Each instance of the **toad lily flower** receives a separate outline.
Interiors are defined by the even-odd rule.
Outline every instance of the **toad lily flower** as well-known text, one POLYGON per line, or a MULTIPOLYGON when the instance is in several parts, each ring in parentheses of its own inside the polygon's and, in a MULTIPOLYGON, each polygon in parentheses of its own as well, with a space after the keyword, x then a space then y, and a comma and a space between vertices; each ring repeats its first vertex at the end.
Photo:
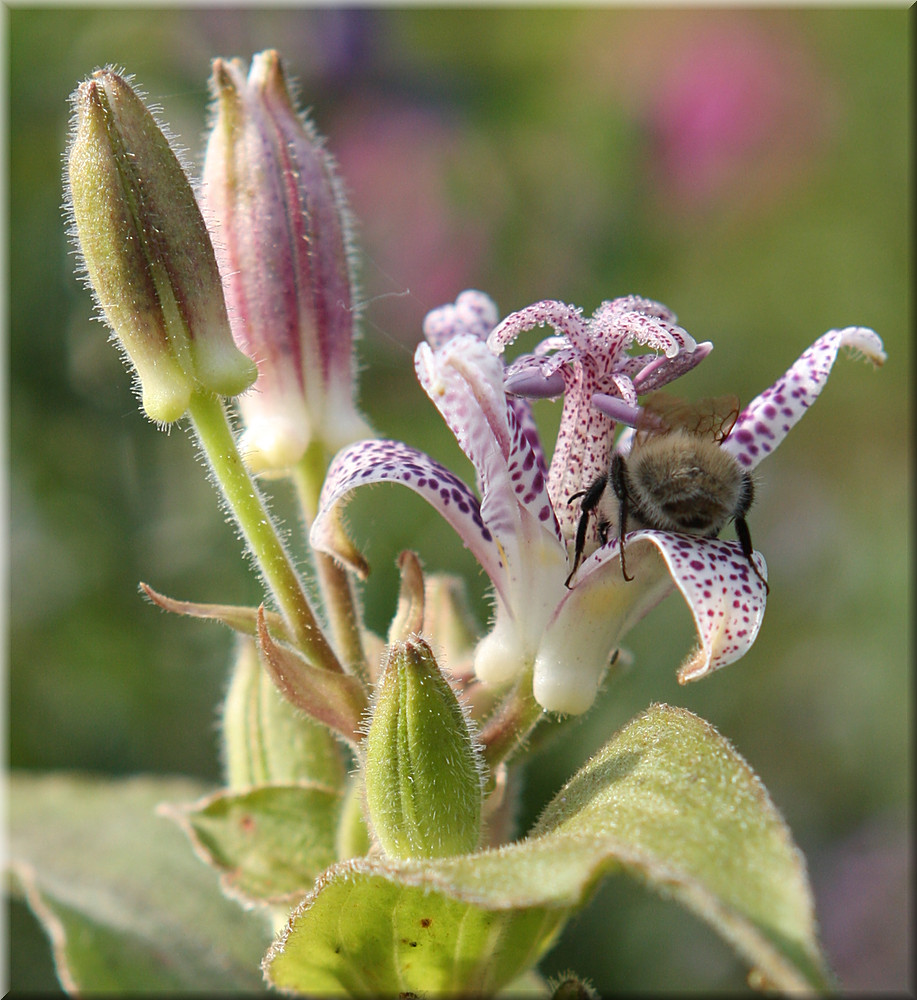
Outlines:
MULTIPOLYGON (((357 486, 389 481, 408 486, 434 506, 456 530, 494 584, 496 610, 492 631, 476 647, 474 671, 482 682, 501 686, 531 670, 534 696, 545 710, 576 714, 590 708, 613 651, 625 632, 677 585, 693 613, 700 645, 679 671, 680 681, 695 680, 741 657, 754 641, 764 612, 764 560, 755 552, 760 579, 734 542, 645 530, 627 535, 627 557, 633 583, 623 579, 617 538, 585 558, 567 589, 576 516, 567 499, 609 463, 615 420, 637 412, 637 394, 658 388, 697 364, 710 350, 710 344, 696 344, 664 306, 635 296, 604 303, 588 321, 578 310, 557 302, 542 302, 507 317, 494 329, 495 305, 480 292, 464 292, 456 302, 429 313, 414 361, 418 378, 476 469, 477 494, 442 465, 407 445, 392 441, 365 441, 340 451, 329 470, 311 537, 313 546, 359 567, 359 557, 345 546, 338 519, 339 505, 357 486), (515 393, 548 396, 564 392, 564 413, 550 471, 526 401, 507 394, 507 386, 515 393), (506 371, 497 353, 521 331, 546 324, 558 332, 506 371), (632 356, 626 352, 635 342, 653 348, 653 353, 632 356)), ((751 468, 778 444, 821 390, 841 346, 855 347, 878 365, 884 360, 880 338, 865 328, 849 328, 824 335, 771 387, 741 413, 726 446, 744 468, 751 468)))

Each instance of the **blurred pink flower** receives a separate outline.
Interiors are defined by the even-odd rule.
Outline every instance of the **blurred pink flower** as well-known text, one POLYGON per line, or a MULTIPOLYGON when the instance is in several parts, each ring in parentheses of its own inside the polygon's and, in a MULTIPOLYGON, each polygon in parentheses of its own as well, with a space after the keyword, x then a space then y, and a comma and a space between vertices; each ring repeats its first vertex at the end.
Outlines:
POLYGON ((370 319, 396 337, 414 345, 423 317, 432 305, 453 299, 456 289, 468 286, 476 274, 485 273, 489 237, 504 200, 500 194, 504 183, 489 151, 477 137, 431 110, 401 101, 356 103, 334 124, 335 150, 355 216, 361 221, 358 237, 364 257, 361 279, 364 297, 371 301, 370 319), (392 297, 372 301, 379 294, 392 297))
POLYGON ((880 817, 865 822, 815 861, 813 876, 820 904, 822 935, 827 952, 844 991, 904 993, 912 983, 908 968, 912 942, 909 909, 912 862, 913 836, 902 818, 880 817))
POLYGON ((818 70, 813 54, 788 18, 779 21, 745 14, 710 12, 664 16, 654 12, 628 32, 617 77, 626 100, 651 135, 651 175, 668 207, 703 209, 712 201, 728 198, 759 206, 767 204, 789 184, 798 183, 812 156, 828 135, 833 107, 831 82, 818 70))

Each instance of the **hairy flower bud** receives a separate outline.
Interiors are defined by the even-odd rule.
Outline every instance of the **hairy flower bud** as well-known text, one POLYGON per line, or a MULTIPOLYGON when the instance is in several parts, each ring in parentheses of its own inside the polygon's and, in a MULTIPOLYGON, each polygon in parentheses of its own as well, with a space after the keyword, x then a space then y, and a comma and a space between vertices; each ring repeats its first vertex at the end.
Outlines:
POLYGON ((262 667, 254 640, 246 635, 239 639, 221 715, 222 752, 226 784, 234 790, 265 784, 291 784, 304 781, 319 782, 330 788, 342 787, 346 778, 339 744, 330 729, 310 719, 283 697, 266 670, 262 667))
POLYGON ((237 395, 253 383, 256 372, 253 364, 233 343, 212 245, 187 177, 157 122, 127 81, 108 68, 81 84, 73 95, 74 114, 66 178, 75 237, 100 308, 139 376, 143 406, 150 419, 166 422, 177 420, 186 410, 192 393, 199 389, 229 396, 237 395))
POLYGON ((478 848, 481 832, 482 785, 479 757, 465 716, 454 693, 440 669, 427 643, 415 637, 392 645, 378 686, 376 703, 365 744, 365 789, 368 812, 374 835, 387 854, 394 857, 435 858, 467 853, 478 848))
POLYGON ((282 472, 300 460, 308 446, 317 439, 331 452, 366 435, 369 429, 354 407, 353 341, 356 322, 347 213, 331 159, 310 122, 298 116, 277 52, 267 51, 254 56, 247 79, 240 61, 215 60, 211 84, 215 97, 215 115, 205 160, 202 205, 217 253, 236 344, 259 363, 257 390, 239 402, 246 427, 242 448, 251 467, 258 472, 282 472))

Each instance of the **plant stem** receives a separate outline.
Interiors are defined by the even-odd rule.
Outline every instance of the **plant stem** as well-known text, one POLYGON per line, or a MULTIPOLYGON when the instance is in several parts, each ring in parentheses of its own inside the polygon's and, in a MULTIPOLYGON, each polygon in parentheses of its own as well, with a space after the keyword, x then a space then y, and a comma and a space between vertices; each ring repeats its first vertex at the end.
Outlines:
POLYGON ((215 394, 198 391, 192 395, 189 412, 196 435, 230 511, 239 526, 267 586, 271 592, 301 652, 316 666, 339 672, 341 667, 315 619, 302 583, 269 515, 264 501, 239 453, 222 400, 215 394))
MULTIPOLYGON (((312 556, 324 607, 336 651, 349 671, 366 678, 365 654, 359 626, 359 617, 352 581, 346 570, 325 553, 313 551, 312 556)), ((307 536, 318 510, 319 496, 330 459, 321 443, 312 443, 292 471, 292 478, 297 494, 307 536)))
POLYGON ((532 693, 532 670, 527 670, 519 679, 492 716, 485 721, 479 738, 484 747, 484 757, 492 772, 499 763, 507 761, 521 748, 529 735, 545 714, 532 693))

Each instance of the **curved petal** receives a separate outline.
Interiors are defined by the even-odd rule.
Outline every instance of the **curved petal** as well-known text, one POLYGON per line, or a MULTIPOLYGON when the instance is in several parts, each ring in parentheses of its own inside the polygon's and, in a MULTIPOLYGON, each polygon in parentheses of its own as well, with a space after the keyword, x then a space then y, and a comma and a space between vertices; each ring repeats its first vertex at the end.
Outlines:
POLYGON ((419 382, 446 422, 462 450, 471 461, 478 475, 479 484, 487 476, 489 460, 496 450, 502 458, 507 455, 511 435, 507 424, 502 361, 490 352, 482 341, 470 335, 459 334, 435 351, 426 343, 419 343, 415 353, 415 369, 419 382))
POLYGON ((464 483, 450 471, 423 453, 398 442, 385 440, 368 440, 346 448, 335 457, 328 472, 319 502, 319 510, 310 533, 310 542, 314 549, 327 552, 354 567, 355 559, 339 542, 336 519, 337 507, 356 487, 383 482, 395 482, 408 487, 428 501, 453 527, 501 593, 505 585, 505 570, 499 548, 491 532, 482 520, 479 501, 464 483))
POLYGON ((444 305, 428 313, 424 320, 423 329, 425 338, 434 349, 438 349, 457 336, 468 334, 484 341, 497 322, 498 317, 497 308, 492 299, 484 293, 474 290, 466 290, 459 294, 454 304, 444 305))
MULTIPOLYGON (((641 533, 659 549, 693 616, 700 644, 678 669, 679 684, 697 680, 741 658, 752 646, 762 623, 766 601, 765 585, 753 571, 737 542, 658 532, 641 533)), ((767 569, 763 556, 756 551, 752 555, 761 575, 766 581, 767 569)))
MULTIPOLYGON (((764 588, 735 542, 653 531, 640 531, 627 535, 627 566, 634 579, 626 582, 620 573, 619 546, 617 539, 600 548, 584 561, 571 590, 559 605, 536 656, 533 686, 536 699, 547 710, 580 714, 591 706, 611 655, 623 635, 670 592, 673 584, 680 590, 692 614, 698 634, 699 648, 678 668, 679 683, 696 680, 740 658, 753 644, 763 619, 766 597, 764 588)), ((756 551, 755 563, 766 579, 766 563, 756 551)))
POLYGON ((740 415, 729 437, 723 442, 722 447, 733 455, 744 468, 752 469, 783 440, 824 387, 840 348, 847 347, 862 354, 875 365, 881 365, 885 359, 882 342, 872 329, 862 327, 850 327, 839 330, 832 330, 821 337, 794 363, 786 373, 747 406, 740 415))
MULTIPOLYGON (((484 521, 509 554, 520 537, 519 507, 523 508, 554 536, 559 546, 563 544, 546 486, 542 452, 531 445, 538 437, 524 407, 521 414, 526 423, 520 424, 514 406, 508 406, 503 386, 503 363, 478 339, 468 336, 458 336, 434 353, 427 344, 419 344, 415 357, 415 367, 422 386, 437 407, 476 470, 482 501, 481 510, 484 521)), ((510 553, 508 561, 517 564, 510 553)))
POLYGON ((672 581, 664 562, 652 545, 633 543, 628 535, 627 564, 635 579, 629 582, 621 576, 617 539, 600 548, 582 563, 574 585, 560 601, 544 632, 534 663, 533 694, 546 711, 581 714, 591 707, 608 666, 611 655, 628 629, 657 605, 672 590, 672 581))

